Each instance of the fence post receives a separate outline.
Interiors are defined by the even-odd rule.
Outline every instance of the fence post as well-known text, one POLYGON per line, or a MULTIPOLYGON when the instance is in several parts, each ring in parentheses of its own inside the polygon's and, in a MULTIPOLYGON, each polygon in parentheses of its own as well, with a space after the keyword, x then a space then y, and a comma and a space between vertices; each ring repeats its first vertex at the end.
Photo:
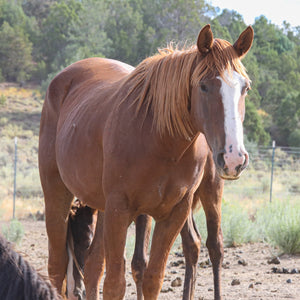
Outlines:
POLYGON ((13 201, 13 219, 15 219, 15 214, 16 198, 16 184, 17 168, 17 144, 18 140, 16 136, 14 140, 15 147, 14 152, 15 152, 14 161, 14 184, 13 201))
POLYGON ((271 175, 270 190, 270 204, 272 201, 272 194, 273 178, 274 162, 275 150, 276 144, 275 140, 273 140, 272 145, 272 160, 271 175))

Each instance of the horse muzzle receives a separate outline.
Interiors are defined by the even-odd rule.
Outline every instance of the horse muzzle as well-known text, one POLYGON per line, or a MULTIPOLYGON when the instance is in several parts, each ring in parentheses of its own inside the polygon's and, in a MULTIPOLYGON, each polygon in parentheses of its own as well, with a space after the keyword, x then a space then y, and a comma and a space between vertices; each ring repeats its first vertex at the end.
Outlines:
POLYGON ((249 163, 249 155, 246 151, 242 151, 238 152, 235 155, 233 154, 228 155, 224 150, 217 154, 215 161, 218 173, 219 173, 220 177, 226 180, 234 180, 238 179, 243 171, 245 170, 249 163))

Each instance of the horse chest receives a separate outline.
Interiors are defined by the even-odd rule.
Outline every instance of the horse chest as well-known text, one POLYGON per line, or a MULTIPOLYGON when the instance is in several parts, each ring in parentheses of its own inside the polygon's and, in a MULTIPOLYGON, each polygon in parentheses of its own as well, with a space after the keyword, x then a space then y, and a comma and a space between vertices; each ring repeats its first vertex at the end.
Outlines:
POLYGON ((131 195, 132 205, 138 207, 138 211, 142 213, 147 213, 158 219, 163 218, 170 213, 174 206, 178 203, 185 197, 193 194, 199 185, 203 174, 203 167, 200 165, 195 164, 195 165, 182 168, 173 168, 162 173, 156 176, 139 177, 140 179, 143 178, 143 182, 139 181, 139 189, 135 190, 131 195), (141 206, 140 199, 144 199, 141 206))

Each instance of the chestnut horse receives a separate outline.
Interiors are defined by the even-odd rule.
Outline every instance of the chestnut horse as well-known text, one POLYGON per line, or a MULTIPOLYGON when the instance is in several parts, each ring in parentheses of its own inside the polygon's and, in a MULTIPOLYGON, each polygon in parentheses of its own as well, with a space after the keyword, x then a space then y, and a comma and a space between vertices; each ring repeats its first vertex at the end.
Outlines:
MULTIPOLYGON (((125 264, 123 256, 128 225, 141 214, 152 216, 156 221, 151 247, 149 262, 143 275, 142 290, 145 299, 157 299, 162 285, 168 254, 175 239, 183 227, 190 213, 195 193, 208 179, 204 177, 204 170, 210 165, 207 177, 218 178, 206 188, 218 195, 222 194, 222 179, 236 180, 248 164, 248 155, 243 143, 244 100, 249 88, 249 80, 240 59, 250 50, 253 39, 253 30, 249 26, 233 45, 224 40, 214 39, 210 26, 206 25, 199 33, 196 47, 185 50, 167 49, 152 57, 147 58, 134 69, 126 64, 108 59, 92 58, 72 64, 55 77, 48 88, 42 112, 39 145, 39 167, 45 201, 46 225, 49 241, 49 252, 48 271, 53 284, 61 291, 67 268, 68 257, 66 246, 68 219, 71 203, 75 196, 94 209, 105 211, 102 228, 104 241, 106 268, 103 295, 104 300, 122 299, 125 293, 125 264)), ((98 298, 97 290, 91 281, 93 269, 99 260, 97 252, 92 250, 85 263, 85 282, 88 299, 98 298)), ((207 220, 210 236, 219 236, 209 249, 218 244, 221 235, 220 224, 213 221, 220 216, 220 205, 207 202, 207 220)))

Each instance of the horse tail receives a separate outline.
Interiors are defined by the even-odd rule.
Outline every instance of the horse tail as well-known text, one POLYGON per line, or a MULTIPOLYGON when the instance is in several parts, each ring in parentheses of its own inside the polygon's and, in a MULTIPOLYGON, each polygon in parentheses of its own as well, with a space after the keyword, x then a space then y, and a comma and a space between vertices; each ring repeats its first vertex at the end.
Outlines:
POLYGON ((42 276, 37 273, 21 255, 13 250, 8 242, 0 235, 0 298, 1 300, 20 299, 29 299, 34 300, 43 299, 47 300, 62 299, 51 285, 49 281, 45 280, 42 276))
POLYGON ((84 295, 85 292, 84 287, 84 258, 88 255, 88 251, 93 239, 95 231, 95 216, 97 216, 97 210, 91 208, 83 204, 80 200, 76 199, 71 206, 71 210, 69 215, 68 224, 67 243, 66 245, 69 258, 68 266, 67 271, 67 284, 68 296, 71 292, 74 296, 79 295, 84 295))
POLYGON ((84 285, 83 264, 78 262, 75 252, 75 247, 74 238, 73 234, 76 232, 76 228, 75 223, 77 216, 77 211, 81 208, 81 204, 79 200, 75 200, 72 205, 69 215, 67 235, 66 246, 69 259, 68 258, 67 275, 67 293, 69 297, 72 296, 77 299, 75 294, 84 293, 83 288, 84 285))
MULTIPOLYGON (((68 223, 67 242, 67 247, 69 258, 69 262, 71 258, 82 280, 84 280, 83 270, 83 266, 80 264, 79 263, 76 257, 75 250, 74 240, 73 235, 72 224, 71 217, 69 217, 68 223)), ((72 211, 71 210, 70 215, 72 214, 72 211)))

